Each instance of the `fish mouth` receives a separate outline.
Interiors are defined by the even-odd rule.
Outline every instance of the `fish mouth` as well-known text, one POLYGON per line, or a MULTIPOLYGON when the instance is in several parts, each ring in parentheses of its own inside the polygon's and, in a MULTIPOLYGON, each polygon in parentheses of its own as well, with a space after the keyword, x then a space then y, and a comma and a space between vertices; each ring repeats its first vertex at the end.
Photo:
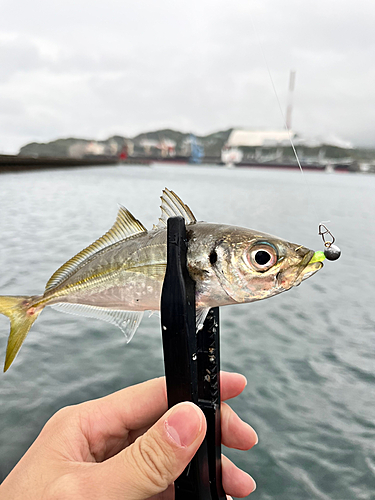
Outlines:
POLYGON ((301 281, 303 281, 307 279, 313 275, 323 267, 323 263, 321 262, 314 262, 316 263, 310 264, 304 269, 302 273, 302 277, 301 281))
POLYGON ((320 251, 316 252, 310 251, 303 260, 301 264, 305 265, 302 270, 299 276, 296 284, 299 285, 303 281, 304 281, 312 276, 317 272, 323 267, 323 261, 325 258, 324 253, 320 251))

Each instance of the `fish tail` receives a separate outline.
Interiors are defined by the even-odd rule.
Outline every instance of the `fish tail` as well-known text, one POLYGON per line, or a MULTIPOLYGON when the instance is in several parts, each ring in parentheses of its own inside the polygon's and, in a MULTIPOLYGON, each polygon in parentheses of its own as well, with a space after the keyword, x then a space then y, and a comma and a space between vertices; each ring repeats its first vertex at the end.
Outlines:
POLYGON ((39 315, 43 308, 33 305, 35 297, 19 296, 0 296, 0 313, 9 317, 11 325, 10 333, 7 346, 6 357, 4 367, 4 372, 6 372, 15 358, 32 325, 39 315))

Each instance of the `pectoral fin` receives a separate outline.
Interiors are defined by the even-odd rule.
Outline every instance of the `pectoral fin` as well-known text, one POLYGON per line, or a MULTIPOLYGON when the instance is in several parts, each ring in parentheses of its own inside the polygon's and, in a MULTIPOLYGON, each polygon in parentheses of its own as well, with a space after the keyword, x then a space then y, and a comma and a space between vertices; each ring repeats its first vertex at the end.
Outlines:
POLYGON ((210 309, 211 308, 202 308, 196 310, 196 331, 199 332, 203 327, 205 320, 210 309))

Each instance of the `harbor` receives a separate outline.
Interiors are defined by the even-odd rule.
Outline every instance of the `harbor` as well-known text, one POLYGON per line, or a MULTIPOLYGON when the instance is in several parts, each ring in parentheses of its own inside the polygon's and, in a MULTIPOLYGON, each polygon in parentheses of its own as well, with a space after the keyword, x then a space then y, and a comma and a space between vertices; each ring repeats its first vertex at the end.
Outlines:
POLYGON ((146 132, 132 138, 114 136, 102 141, 75 138, 59 139, 46 143, 33 143, 23 146, 17 155, 0 155, 0 172, 6 172, 39 169, 83 167, 110 165, 141 165, 150 166, 156 163, 180 165, 214 165, 230 168, 259 168, 289 170, 301 168, 306 171, 347 172, 375 172, 375 150, 354 148, 348 144, 324 142, 300 136, 290 130, 260 130, 230 129, 203 136, 167 129, 151 132, 146 132))

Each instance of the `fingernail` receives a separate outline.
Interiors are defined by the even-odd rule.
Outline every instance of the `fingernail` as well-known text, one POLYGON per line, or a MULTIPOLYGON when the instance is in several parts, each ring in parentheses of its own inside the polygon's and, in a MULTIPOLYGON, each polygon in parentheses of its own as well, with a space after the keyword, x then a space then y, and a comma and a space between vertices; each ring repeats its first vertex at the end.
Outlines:
POLYGON ((251 492, 251 493, 255 491, 256 489, 256 483, 254 479, 252 478, 251 478, 253 482, 253 488, 251 492))
POLYGON ((203 416, 200 410, 192 403, 181 403, 175 407, 170 415, 166 418, 165 425, 166 431, 170 438, 180 447, 188 447, 194 442, 200 433, 202 426, 203 416))

